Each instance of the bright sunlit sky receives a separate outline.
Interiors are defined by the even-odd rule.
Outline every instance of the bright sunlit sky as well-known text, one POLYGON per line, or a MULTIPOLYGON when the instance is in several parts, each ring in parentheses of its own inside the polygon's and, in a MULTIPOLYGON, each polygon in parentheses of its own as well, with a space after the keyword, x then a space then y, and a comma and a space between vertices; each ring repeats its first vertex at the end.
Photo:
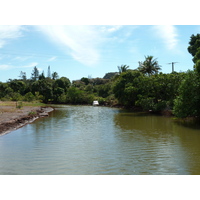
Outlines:
POLYGON ((30 78, 34 65, 39 69, 40 73, 44 72, 46 76, 49 65, 52 72, 56 71, 60 77, 63 76, 67 77, 71 80, 75 80, 89 76, 93 78, 102 77, 108 72, 114 72, 118 71, 117 66, 124 64, 129 65, 131 70, 138 68, 138 61, 144 61, 144 56, 151 55, 157 58, 158 62, 162 67, 162 73, 170 73, 172 69, 171 65, 166 63, 176 62, 175 67, 175 72, 186 71, 193 68, 192 56, 187 52, 188 43, 192 34, 196 34, 200 32, 200 26, 184 25, 94 25, 24 25, 2 25, 0 28, 0 81, 5 82, 10 78, 12 79, 19 78, 20 71, 26 72, 27 78, 30 78))

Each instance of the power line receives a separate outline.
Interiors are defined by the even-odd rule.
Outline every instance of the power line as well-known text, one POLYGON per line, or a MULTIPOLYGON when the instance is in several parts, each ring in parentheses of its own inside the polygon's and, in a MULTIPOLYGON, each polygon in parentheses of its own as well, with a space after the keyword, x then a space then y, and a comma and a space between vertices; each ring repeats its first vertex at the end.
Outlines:
POLYGON ((172 64, 172 72, 174 72, 174 64, 179 62, 172 62, 170 63, 166 63, 168 64, 172 64))

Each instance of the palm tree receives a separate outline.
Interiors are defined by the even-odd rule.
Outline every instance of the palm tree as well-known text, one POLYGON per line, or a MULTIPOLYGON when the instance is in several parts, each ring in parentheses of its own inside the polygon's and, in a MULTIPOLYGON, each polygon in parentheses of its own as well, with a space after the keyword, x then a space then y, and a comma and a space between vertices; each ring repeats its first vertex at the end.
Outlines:
POLYGON ((52 75, 52 79, 55 80, 59 78, 58 73, 57 72, 53 72, 52 75))
POLYGON ((157 59, 153 59, 153 56, 145 56, 145 61, 143 62, 139 62, 139 65, 138 70, 144 74, 148 74, 148 76, 158 73, 158 72, 161 68, 161 67, 158 63, 157 59))
POLYGON ((128 70, 129 66, 125 65, 120 65, 122 66, 118 66, 119 74, 123 73, 121 72, 126 72, 128 70))

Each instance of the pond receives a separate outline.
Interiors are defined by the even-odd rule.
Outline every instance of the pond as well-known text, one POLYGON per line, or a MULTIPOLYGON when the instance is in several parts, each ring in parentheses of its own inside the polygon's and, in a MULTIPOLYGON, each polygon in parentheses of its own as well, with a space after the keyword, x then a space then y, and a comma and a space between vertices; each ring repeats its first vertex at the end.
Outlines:
POLYGON ((184 126, 175 122, 172 118, 141 113, 135 113, 121 109, 104 107, 56 105, 54 112, 50 113, 49 117, 39 119, 32 123, 25 126, 6 135, 0 136, 0 174, 14 174, 29 175, 34 174, 41 175, 45 174, 74 175, 143 175, 194 174, 200 174, 200 131, 199 127, 192 127, 184 126))

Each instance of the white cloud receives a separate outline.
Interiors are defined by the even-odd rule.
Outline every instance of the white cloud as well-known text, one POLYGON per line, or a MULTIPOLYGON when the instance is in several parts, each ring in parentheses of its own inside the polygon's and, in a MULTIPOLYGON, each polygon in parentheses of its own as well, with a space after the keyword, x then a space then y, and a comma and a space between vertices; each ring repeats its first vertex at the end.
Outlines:
POLYGON ((175 50, 177 46, 178 42, 178 33, 176 27, 172 25, 155 25, 157 26, 153 26, 153 31, 156 31, 156 36, 160 37, 163 41, 165 45, 168 50, 175 50))
POLYGON ((18 38, 22 36, 22 28, 23 30, 22 26, 18 25, 1 25, 0 28, 0 48, 1 48, 9 41, 13 39, 18 38))
POLYGON ((46 61, 50 62, 56 60, 56 58, 58 57, 54 56, 50 58, 46 61))
POLYGON ((24 61, 25 61, 31 58, 31 56, 15 56, 17 57, 13 58, 13 60, 24 61))
POLYGON ((90 65, 91 66, 96 64, 100 61, 101 57, 101 53, 103 45, 108 43, 113 42, 120 38, 128 36, 127 32, 123 32, 123 36, 119 34, 119 35, 115 34, 124 27, 122 26, 100 26, 96 25, 92 26, 88 25, 83 25, 81 26, 37 26, 50 40, 61 47, 63 51, 64 51, 74 59, 86 65, 90 65))
POLYGON ((33 62, 31 63, 23 66, 15 67, 16 68, 32 68, 38 65, 38 63, 37 62, 33 62))
POLYGON ((120 25, 112 25, 114 26, 110 25, 108 26, 103 26, 101 27, 101 31, 106 32, 107 32, 111 33, 119 30, 124 26, 120 25))
POLYGON ((71 56, 76 60, 85 64, 90 65, 94 64, 98 61, 99 57, 99 54, 97 49, 98 43, 98 33, 90 27, 88 26, 39 26, 39 28, 44 34, 48 36, 50 40, 61 47, 67 54, 71 56))
POLYGON ((38 65, 38 63, 36 62, 32 62, 32 63, 22 66, 16 66, 12 65, 8 64, 10 65, 6 64, 0 65, 0 70, 6 70, 15 69, 20 68, 18 69, 27 68, 33 68, 33 67, 38 65))
POLYGON ((12 68, 12 66, 10 65, 2 64, 4 65, 0 65, 0 70, 7 70, 12 68))

